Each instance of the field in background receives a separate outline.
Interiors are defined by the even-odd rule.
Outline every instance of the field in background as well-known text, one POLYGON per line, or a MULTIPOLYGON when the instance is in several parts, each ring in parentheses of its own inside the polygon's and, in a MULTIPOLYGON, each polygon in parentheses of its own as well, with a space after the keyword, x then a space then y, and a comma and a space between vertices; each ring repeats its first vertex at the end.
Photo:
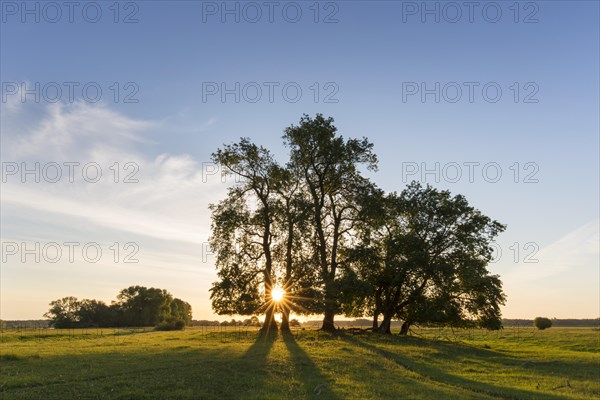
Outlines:
POLYGON ((4 330, 1 339, 0 398, 5 399, 195 399, 203 398, 296 399, 433 399, 581 399, 600 398, 600 331, 596 328, 552 328, 546 331, 538 331, 531 328, 508 328, 498 332, 476 330, 416 329, 410 337, 391 337, 348 331, 332 335, 308 329, 295 331, 289 336, 259 336, 256 328, 238 327, 193 327, 181 332, 155 332, 148 329, 4 330))

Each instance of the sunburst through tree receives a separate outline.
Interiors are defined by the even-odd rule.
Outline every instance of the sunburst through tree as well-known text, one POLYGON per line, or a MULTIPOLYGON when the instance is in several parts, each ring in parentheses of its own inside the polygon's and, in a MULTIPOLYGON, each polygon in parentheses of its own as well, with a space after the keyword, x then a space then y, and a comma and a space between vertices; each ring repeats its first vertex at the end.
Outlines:
POLYGON ((276 287, 272 289, 271 293, 271 297, 273 301, 273 302, 278 303, 284 300, 285 292, 283 288, 279 287, 276 287))

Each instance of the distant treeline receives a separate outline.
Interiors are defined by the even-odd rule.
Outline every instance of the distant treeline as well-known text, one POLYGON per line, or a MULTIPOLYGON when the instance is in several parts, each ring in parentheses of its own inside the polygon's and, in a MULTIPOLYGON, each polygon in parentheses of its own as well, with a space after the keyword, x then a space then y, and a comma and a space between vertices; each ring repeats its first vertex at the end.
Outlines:
POLYGON ((237 320, 233 319, 229 321, 221 321, 215 320, 211 321, 207 320, 192 320, 191 326, 260 326, 260 322, 257 316, 252 316, 254 317, 243 320, 237 320))
MULTIPOLYGON (((194 326, 247 326, 261 327, 261 322, 257 316, 251 316, 253 317, 241 320, 232 319, 228 321, 206 320, 192 320, 191 325, 194 326)), ((296 318, 289 321, 291 327, 297 327, 301 326, 300 322, 296 318)))
MULTIPOLYGON (((553 327, 600 327, 600 318, 595 319, 551 319, 553 327)), ((524 326, 529 327, 533 326, 533 319, 503 319, 503 326, 506 327, 524 326)))
MULTIPOLYGON (((553 327, 600 327, 600 318, 595 319, 551 319, 553 327)), ((370 327, 371 323, 370 319, 362 319, 348 320, 336 320, 336 326, 341 327, 358 327, 362 326, 366 327, 370 327)), ((503 327, 533 327, 533 319, 503 319, 502 321, 503 327)), ((310 320, 301 324, 306 327, 316 327, 320 326, 321 320, 310 320)), ((392 321, 392 327, 398 327, 403 324, 399 321, 392 321)), ((426 327, 427 323, 420 326, 426 327)))
POLYGON ((46 320, 10 320, 8 321, 1 321, 0 324, 3 329, 33 329, 46 328, 50 327, 50 321, 46 320))

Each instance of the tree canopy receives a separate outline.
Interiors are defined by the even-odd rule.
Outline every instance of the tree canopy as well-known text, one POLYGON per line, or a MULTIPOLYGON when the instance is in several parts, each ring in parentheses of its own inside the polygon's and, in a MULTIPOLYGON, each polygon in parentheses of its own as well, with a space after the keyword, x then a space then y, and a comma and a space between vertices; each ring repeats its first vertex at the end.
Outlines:
POLYGON ((506 228, 468 204, 466 197, 413 182, 400 192, 385 193, 364 175, 366 170, 377 171, 377 158, 368 139, 345 138, 338 133, 333 120, 318 114, 313 118, 303 115, 299 125, 286 128, 282 137, 290 156, 285 163, 279 164, 268 149, 254 144, 246 137, 213 153, 213 160, 221 165, 223 173, 239 176, 224 199, 212 206, 212 233, 210 243, 215 254, 218 279, 210 290, 213 308, 218 314, 266 315, 263 329, 275 329, 274 312, 282 312, 282 329, 289 329, 289 313, 324 314, 322 330, 335 331, 334 316, 341 313, 355 317, 372 316, 374 329, 389 334, 392 319, 403 320, 402 334, 413 324, 436 323, 456 326, 473 325, 494 329, 501 327, 500 307, 505 300, 500 279, 486 270, 492 256, 492 240, 506 228), (286 293, 281 300, 272 295, 276 287, 286 293))

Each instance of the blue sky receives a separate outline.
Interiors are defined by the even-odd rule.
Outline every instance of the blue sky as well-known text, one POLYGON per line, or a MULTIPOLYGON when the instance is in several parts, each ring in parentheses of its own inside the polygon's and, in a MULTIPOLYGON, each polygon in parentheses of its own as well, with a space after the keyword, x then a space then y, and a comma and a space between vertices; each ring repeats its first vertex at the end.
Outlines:
POLYGON ((55 183, 7 174, 2 185, 1 229, 3 246, 1 309, 2 319, 40 318, 51 300, 68 295, 112 300, 119 289, 134 284, 162 287, 193 304, 195 318, 213 318, 207 291, 215 277, 211 255, 205 253, 210 221, 207 205, 223 197, 226 187, 206 164, 215 148, 245 135, 286 157, 280 138, 284 128, 298 121, 302 113, 332 115, 342 135, 370 137, 380 160, 380 171, 371 176, 384 190, 402 190, 409 177, 463 194, 481 211, 509 226, 497 243, 503 255, 489 268, 502 276, 509 301, 503 310, 506 317, 599 317, 599 242, 599 3, 595 1, 475 2, 471 22, 464 2, 275 2, 270 23, 268 5, 257 3, 173 1, 120 2, 116 16, 113 2, 79 2, 71 23, 64 5, 60 16, 42 3, 3 2, 0 47, 3 172, 15 166, 72 162, 86 165, 95 161, 103 173, 98 183, 85 182, 78 170, 73 183, 64 178, 55 183), (64 242, 99 243, 104 255, 95 264, 86 260, 78 249, 71 263, 64 242), (31 255, 21 259, 22 244, 33 248, 59 242, 63 255, 55 264, 31 255), (80 89, 85 85, 102 88, 102 95, 96 103, 80 89), (206 90, 237 87, 239 91, 223 98, 206 90), (124 256, 134 250, 139 263, 124 263, 124 256), (33 91, 39 83, 39 98, 21 93, 21 87, 33 91), (423 168, 435 169, 438 162, 439 174, 420 175, 423 168), (66 82, 74 82, 74 100, 69 99, 66 82), (239 11, 239 23, 234 14, 221 15, 226 8, 239 11), (261 8, 262 16, 254 22, 255 7, 261 8), (137 183, 122 182, 132 172, 137 183), (474 166, 472 183, 468 178, 469 165, 474 166), (463 177, 453 179, 458 164, 463 177), (62 96, 55 95, 55 85, 62 87, 62 96), (117 242, 119 255, 108 247, 117 242), (297 87, 303 93, 292 103, 297 87), (254 103, 257 87, 263 96, 254 103), (118 184, 113 177, 115 169, 120 171, 118 184), (127 16, 138 22, 123 23, 127 16), (421 89, 431 91, 422 99, 421 89), (269 87, 275 88, 270 102, 269 87))

